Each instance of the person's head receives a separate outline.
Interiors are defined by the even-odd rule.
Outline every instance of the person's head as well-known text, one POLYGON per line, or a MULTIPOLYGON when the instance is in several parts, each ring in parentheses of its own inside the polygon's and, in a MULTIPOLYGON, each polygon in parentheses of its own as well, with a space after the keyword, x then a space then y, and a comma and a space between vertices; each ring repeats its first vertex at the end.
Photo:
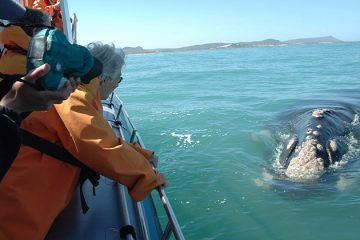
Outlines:
POLYGON ((99 60, 103 65, 103 73, 99 76, 100 82, 99 92, 102 100, 106 100, 113 90, 117 88, 122 79, 121 74, 122 76, 122 68, 125 63, 125 53, 120 49, 116 49, 113 44, 110 45, 99 42, 94 42, 87 45, 87 47, 93 56, 99 60))

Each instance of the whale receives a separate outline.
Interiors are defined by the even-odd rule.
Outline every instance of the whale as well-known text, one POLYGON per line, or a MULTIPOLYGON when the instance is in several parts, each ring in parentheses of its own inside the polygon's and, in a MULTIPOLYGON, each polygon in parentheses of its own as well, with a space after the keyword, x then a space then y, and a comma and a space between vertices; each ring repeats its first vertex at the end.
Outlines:
POLYGON ((338 163, 347 152, 349 144, 349 134, 351 131, 353 121, 355 117, 355 113, 349 109, 343 108, 315 108, 306 111, 292 119, 291 123, 292 133, 284 143, 279 158, 279 162, 287 178, 293 181, 300 182, 309 182, 318 180, 331 165, 338 163))

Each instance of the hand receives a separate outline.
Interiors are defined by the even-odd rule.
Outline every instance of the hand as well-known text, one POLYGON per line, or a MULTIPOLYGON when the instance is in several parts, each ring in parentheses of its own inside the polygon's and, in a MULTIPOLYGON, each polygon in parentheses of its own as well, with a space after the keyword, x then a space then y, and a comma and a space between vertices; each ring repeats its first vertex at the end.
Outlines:
POLYGON ((158 174, 163 178, 164 183, 160 186, 166 188, 168 185, 167 180, 165 176, 166 175, 164 175, 161 173, 158 174))
POLYGON ((155 169, 156 167, 157 169, 158 163, 158 159, 157 155, 153 154, 149 160, 149 161, 155 169))
MULTIPOLYGON (((62 89, 55 91, 39 91, 26 84, 22 82, 15 82, 10 91, 1 99, 0 104, 4 106, 8 107, 19 113, 23 112, 38 111, 47 110, 54 104, 58 104, 69 97, 70 94, 74 91, 76 87, 80 82, 80 78, 71 78, 67 81, 62 89)), ((28 74, 23 79, 29 82, 34 83, 39 78, 43 76, 48 73, 50 69, 50 65, 44 64, 28 74)))

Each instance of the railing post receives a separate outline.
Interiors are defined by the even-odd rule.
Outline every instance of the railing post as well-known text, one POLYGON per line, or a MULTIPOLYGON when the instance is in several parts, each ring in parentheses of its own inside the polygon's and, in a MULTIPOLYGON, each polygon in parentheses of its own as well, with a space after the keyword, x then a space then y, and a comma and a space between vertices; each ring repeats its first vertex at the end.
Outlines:
POLYGON ((114 93, 113 91, 111 94, 110 100, 110 104, 108 105, 112 106, 113 103, 114 93))
POLYGON ((136 129, 133 129, 133 131, 131 135, 130 142, 131 143, 133 143, 137 134, 136 135, 137 131, 136 129))
POLYGON ((119 118, 122 110, 122 103, 119 107, 115 120, 116 121, 118 121, 119 118))

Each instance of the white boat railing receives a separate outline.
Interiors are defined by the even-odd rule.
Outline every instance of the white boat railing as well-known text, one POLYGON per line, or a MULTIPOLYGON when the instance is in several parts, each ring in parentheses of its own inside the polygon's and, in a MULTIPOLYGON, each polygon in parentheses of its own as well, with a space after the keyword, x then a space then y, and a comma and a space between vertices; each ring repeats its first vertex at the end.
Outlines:
POLYGON ((63 25, 63 29, 64 33, 68 39, 70 43, 74 43, 73 33, 72 29, 72 25, 70 16, 69 11, 68 4, 67 0, 61 0, 60 3, 62 17, 63 25))
MULTIPOLYGON (((162 235, 161 239, 169 239, 171 233, 173 233, 175 238, 179 240, 185 239, 178 221, 167 196, 165 190, 163 186, 156 188, 158 193, 164 209, 166 213, 168 219, 168 223, 167 223, 162 235)), ((113 124, 121 125, 120 116, 123 115, 125 119, 130 125, 131 129, 127 129, 130 134, 130 142, 132 143, 136 142, 143 148, 145 148, 145 145, 133 122, 131 120, 128 114, 122 101, 116 96, 112 93, 108 103, 109 107, 113 107, 117 111, 115 114, 115 119, 113 124)), ((147 225, 143 222, 140 223, 143 228, 143 232, 148 232, 146 228, 147 225)), ((137 207, 140 215, 142 211, 142 206, 138 202, 137 207)), ((145 221, 145 219, 140 217, 141 221, 145 221)))
POLYGON ((76 14, 73 14, 73 17, 71 19, 71 23, 72 35, 73 43, 76 44, 77 42, 77 24, 78 20, 76 14))

